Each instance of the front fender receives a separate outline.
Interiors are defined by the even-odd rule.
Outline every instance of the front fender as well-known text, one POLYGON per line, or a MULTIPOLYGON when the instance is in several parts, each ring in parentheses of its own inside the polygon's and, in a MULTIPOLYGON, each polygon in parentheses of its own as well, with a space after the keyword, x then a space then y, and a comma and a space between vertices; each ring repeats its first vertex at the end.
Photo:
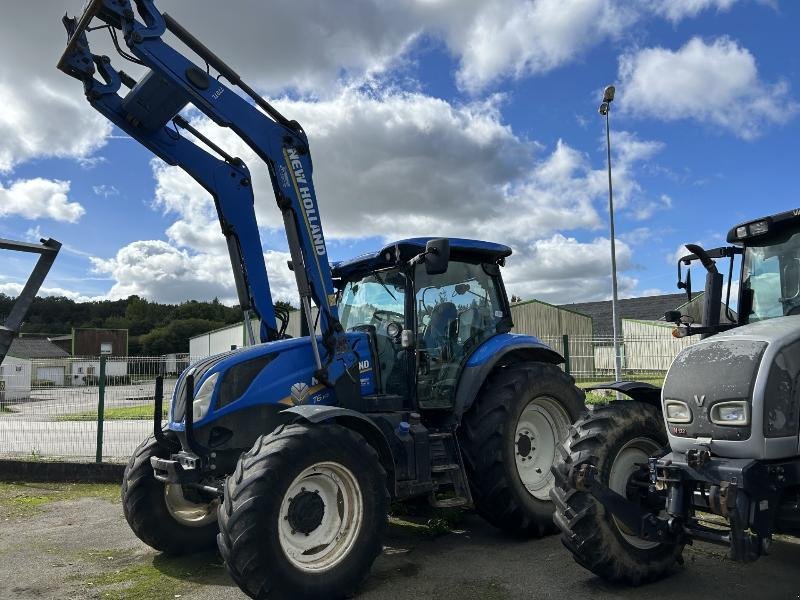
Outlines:
POLYGON ((496 366, 521 362, 542 362, 554 364, 561 364, 565 362, 563 357, 557 352, 534 336, 507 333, 497 335, 484 342, 470 355, 461 374, 455 397, 454 410, 456 417, 460 418, 472 405, 486 378, 496 366))
POLYGON ((385 434, 373 420, 363 414, 353 410, 334 406, 314 405, 299 405, 285 410, 281 413, 289 418, 289 423, 308 423, 314 425, 329 422, 348 428, 364 437, 367 441, 377 452, 381 463, 387 473, 387 485, 389 490, 395 490, 396 476, 396 471, 393 452, 385 434))

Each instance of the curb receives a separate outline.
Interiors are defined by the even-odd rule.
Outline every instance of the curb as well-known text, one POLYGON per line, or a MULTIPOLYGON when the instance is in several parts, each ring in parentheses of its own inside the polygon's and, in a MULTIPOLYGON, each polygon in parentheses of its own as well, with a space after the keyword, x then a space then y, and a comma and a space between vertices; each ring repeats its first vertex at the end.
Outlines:
POLYGON ((125 465, 110 463, 89 463, 5 460, 0 459, 0 481, 11 481, 44 482, 48 481, 92 483, 122 483, 125 465))

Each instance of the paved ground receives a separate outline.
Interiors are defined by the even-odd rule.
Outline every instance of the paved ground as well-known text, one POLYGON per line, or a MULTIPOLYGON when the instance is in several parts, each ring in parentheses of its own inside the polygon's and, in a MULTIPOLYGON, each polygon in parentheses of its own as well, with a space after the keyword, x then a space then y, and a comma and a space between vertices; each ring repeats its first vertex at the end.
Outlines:
MULTIPOLYGON (((560 598, 639 598, 649 600, 692 597, 701 598, 756 598, 760 600, 800 598, 800 545, 784 541, 775 543, 773 555, 751 565, 736 565, 724 559, 721 549, 701 544, 686 551, 686 564, 670 579, 635 590, 606 584, 574 564, 555 537, 525 542, 510 540, 471 515, 465 516, 455 532, 408 524, 392 525, 384 551, 358 598, 365 600, 424 598, 442 600, 560 598)), ((164 557, 141 544, 131 533, 122 516, 115 486, 69 486, 46 484, 19 486, 0 484, 0 599, 86 599, 171 600, 177 598, 204 600, 245 599, 227 577, 216 553, 177 560, 164 557)))

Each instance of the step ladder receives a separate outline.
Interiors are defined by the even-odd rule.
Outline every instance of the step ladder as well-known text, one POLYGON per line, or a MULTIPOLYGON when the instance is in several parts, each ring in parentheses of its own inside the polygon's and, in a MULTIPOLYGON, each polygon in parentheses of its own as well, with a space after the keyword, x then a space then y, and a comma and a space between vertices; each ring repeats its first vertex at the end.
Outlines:
POLYGON ((429 502, 431 506, 438 508, 467 507, 473 505, 472 499, 460 449, 457 438, 452 431, 433 431, 429 433, 431 464, 431 475, 436 486, 429 496, 429 502))

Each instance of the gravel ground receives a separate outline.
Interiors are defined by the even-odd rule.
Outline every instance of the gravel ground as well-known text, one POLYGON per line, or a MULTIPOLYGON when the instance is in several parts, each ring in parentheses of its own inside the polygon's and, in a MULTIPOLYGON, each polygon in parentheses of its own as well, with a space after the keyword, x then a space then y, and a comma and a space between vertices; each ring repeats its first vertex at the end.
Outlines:
MULTIPOLYGON (((474 515, 464 515, 448 528, 428 525, 428 515, 393 522, 383 555, 376 561, 371 575, 357 597, 366 600, 407 598, 504 600, 522 598, 637 598, 656 600, 691 596, 701 598, 800 598, 800 545, 788 540, 775 542, 772 555, 750 565, 737 565, 725 559, 723 549, 702 544, 686 550, 686 564, 667 580, 638 589, 608 585, 574 563, 556 537, 532 541, 512 540, 488 526, 474 515)), ((245 597, 227 577, 216 553, 171 560, 148 548, 134 537, 123 518, 116 485, 0 484, 0 599, 93 599, 168 600, 178 598, 205 600, 241 599, 245 597)))

